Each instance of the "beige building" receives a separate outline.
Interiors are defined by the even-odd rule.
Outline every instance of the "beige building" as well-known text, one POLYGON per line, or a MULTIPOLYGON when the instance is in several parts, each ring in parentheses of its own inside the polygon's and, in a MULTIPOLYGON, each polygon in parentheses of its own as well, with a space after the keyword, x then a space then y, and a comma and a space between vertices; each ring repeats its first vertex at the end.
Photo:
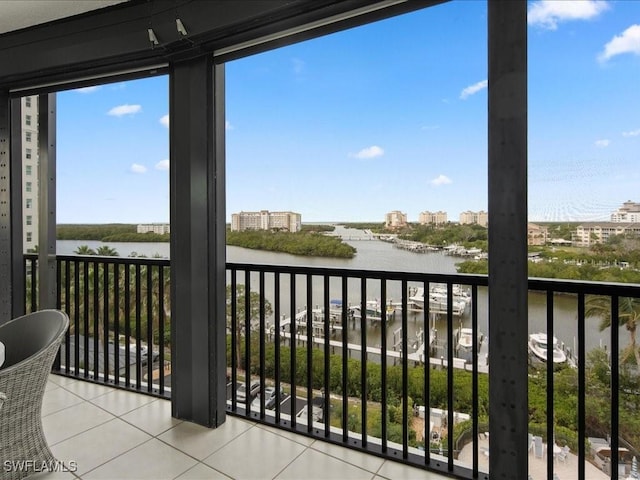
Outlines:
POLYGON ((292 212, 270 212, 266 210, 256 212, 242 212, 232 214, 231 223, 231 231, 258 230, 282 230, 292 232, 297 232, 301 230, 301 214, 292 212))
POLYGON ((22 107, 22 189, 23 215, 23 248, 25 252, 36 247, 38 243, 39 210, 38 191, 39 178, 38 169, 39 164, 38 157, 38 96, 28 96, 21 99, 22 107))
POLYGON ((385 228, 399 228, 403 227, 407 225, 407 216, 406 214, 396 210, 388 213, 385 216, 385 228))
POLYGON ((137 233, 147 233, 166 234, 170 234, 170 224, 154 223, 156 224, 139 224, 137 227, 137 233))
POLYGON ((428 211, 424 211, 419 214, 419 220, 418 220, 421 225, 425 225, 430 224, 436 225, 447 224, 447 213, 443 211, 433 212, 428 211))
POLYGON ((577 227, 576 231, 573 235, 573 244, 577 246, 589 247, 595 244, 606 242, 611 236, 618 235, 631 234, 640 236, 640 223, 605 222, 585 222, 577 227))
POLYGON ((487 228, 488 225, 488 213, 484 211, 475 212, 469 211, 465 211, 460 214, 459 221, 460 224, 477 224, 487 228))
POLYGON ((620 222, 634 222, 632 223, 640 222, 640 203, 633 202, 629 199, 626 203, 625 201, 622 206, 615 212, 611 214, 611 222, 619 223, 620 222))
POLYGON ((528 245, 545 245, 548 240, 548 227, 542 226, 532 223, 528 223, 527 228, 528 232, 527 237, 528 241, 528 245))

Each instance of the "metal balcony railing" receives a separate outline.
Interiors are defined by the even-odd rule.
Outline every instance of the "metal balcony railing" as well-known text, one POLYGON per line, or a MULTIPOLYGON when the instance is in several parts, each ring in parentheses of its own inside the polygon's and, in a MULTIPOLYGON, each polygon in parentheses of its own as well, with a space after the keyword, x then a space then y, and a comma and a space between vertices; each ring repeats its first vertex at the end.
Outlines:
MULTIPOLYGON (((489 478, 484 456, 488 454, 488 309, 486 276, 428 274, 229 263, 227 267, 227 413, 386 458, 464 478, 489 478)), ((640 288, 636 285, 529 279, 529 330, 544 336, 530 336, 531 364, 529 382, 530 433, 543 439, 547 445, 566 444, 577 457, 576 478, 585 479, 587 461, 595 464, 614 479, 621 468, 630 469, 629 457, 637 453, 639 433, 627 425, 640 399, 636 368, 620 360, 619 352, 630 352, 632 328, 640 317, 640 288), (596 437, 605 439, 611 452, 626 451, 630 454, 599 459, 592 447, 596 437), (551 361, 556 332, 563 332, 551 361), (546 353, 534 342, 547 340, 546 353), (621 328, 597 328, 608 322, 621 328), (599 374, 601 386, 590 383, 599 374)), ((170 346, 169 261, 141 258, 58 256, 58 307, 70 314, 71 327, 54 369, 59 373, 153 395, 170 397, 170 346)), ((25 256, 27 310, 37 310, 36 255, 25 256)), ((555 455, 545 455, 546 478, 554 479, 555 455)))

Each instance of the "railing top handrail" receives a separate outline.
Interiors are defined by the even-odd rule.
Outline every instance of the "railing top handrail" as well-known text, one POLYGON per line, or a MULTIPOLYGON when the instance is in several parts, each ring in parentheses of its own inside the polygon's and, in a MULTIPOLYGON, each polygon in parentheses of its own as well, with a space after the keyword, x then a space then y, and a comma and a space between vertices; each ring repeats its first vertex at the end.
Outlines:
POLYGON ((436 283, 454 283, 466 285, 473 285, 486 286, 488 277, 484 275, 462 274, 453 274, 410 272, 354 269, 327 267, 315 267, 280 265, 260 264, 227 263, 226 268, 230 270, 274 273, 299 274, 356 278, 363 278, 422 282, 424 281, 436 283))
MULTIPOLYGON (((364 278, 402 281, 444 283, 453 283, 467 285, 488 286, 488 276, 477 274, 449 274, 422 272, 408 272, 339 268, 333 267, 319 267, 228 262, 225 266, 227 270, 323 276, 330 276, 350 278, 364 278)), ((563 279, 529 277, 528 282, 528 290, 591 295, 602 295, 640 298, 640 284, 590 281, 563 279)), ((62 261, 80 262, 85 261, 93 263, 116 264, 170 266, 170 260, 165 258, 104 256, 96 255, 57 255, 56 259, 62 261)), ((28 253, 23 256, 27 260, 38 260, 38 253, 28 253)))

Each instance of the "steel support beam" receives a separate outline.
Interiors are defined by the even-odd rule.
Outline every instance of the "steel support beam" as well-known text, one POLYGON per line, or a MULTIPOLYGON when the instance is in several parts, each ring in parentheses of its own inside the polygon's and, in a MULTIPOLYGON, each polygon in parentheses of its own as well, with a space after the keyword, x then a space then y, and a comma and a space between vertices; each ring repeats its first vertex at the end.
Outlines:
POLYGON ((490 406, 490 478, 498 480, 527 478, 528 470, 527 434, 528 430, 527 357, 528 314, 527 309, 528 280, 527 271, 527 1, 509 1, 489 0, 488 5, 488 204, 489 220, 489 335, 490 355, 489 360, 490 406))
POLYGON ((9 92, 0 90, 0 324, 1 324, 24 313, 24 280, 22 222, 22 172, 21 137, 22 133, 20 103, 19 99, 10 100, 9 92))
POLYGON ((170 146, 171 212, 171 272, 172 398, 172 416, 210 427, 217 427, 225 421, 226 399, 225 235, 225 156, 224 65, 214 65, 212 54, 170 65, 170 146))
POLYGON ((38 96, 38 137, 39 141, 38 156, 38 202, 39 206, 38 219, 38 277, 39 281, 38 290, 38 309, 56 308, 57 295, 56 262, 56 93, 43 95, 38 96))

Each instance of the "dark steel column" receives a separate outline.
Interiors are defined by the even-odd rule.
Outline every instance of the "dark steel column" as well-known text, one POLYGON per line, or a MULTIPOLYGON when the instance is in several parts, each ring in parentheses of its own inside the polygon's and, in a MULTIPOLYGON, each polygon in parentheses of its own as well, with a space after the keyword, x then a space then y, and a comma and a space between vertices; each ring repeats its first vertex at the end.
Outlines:
POLYGON ((213 65, 213 56, 204 56, 173 63, 170 66, 171 226, 171 272, 172 396, 172 413, 174 417, 191 421, 210 427, 216 427, 224 422, 226 402, 225 253, 225 222, 224 65, 213 65))
POLYGON ((494 480, 527 478, 528 466, 527 434, 528 430, 527 361, 527 123, 527 1, 506 1, 490 0, 488 4, 488 189, 489 237, 489 308, 490 450, 490 477, 494 480))
POLYGON ((56 259, 56 104, 56 93, 38 96, 38 180, 38 277, 39 281, 38 296, 38 303, 39 309, 55 308, 57 296, 56 259))
POLYGON ((22 222, 22 190, 21 117, 20 100, 11 100, 7 91, 3 89, 0 93, 0 325, 5 322, 24 313, 24 278, 23 255, 22 222))

